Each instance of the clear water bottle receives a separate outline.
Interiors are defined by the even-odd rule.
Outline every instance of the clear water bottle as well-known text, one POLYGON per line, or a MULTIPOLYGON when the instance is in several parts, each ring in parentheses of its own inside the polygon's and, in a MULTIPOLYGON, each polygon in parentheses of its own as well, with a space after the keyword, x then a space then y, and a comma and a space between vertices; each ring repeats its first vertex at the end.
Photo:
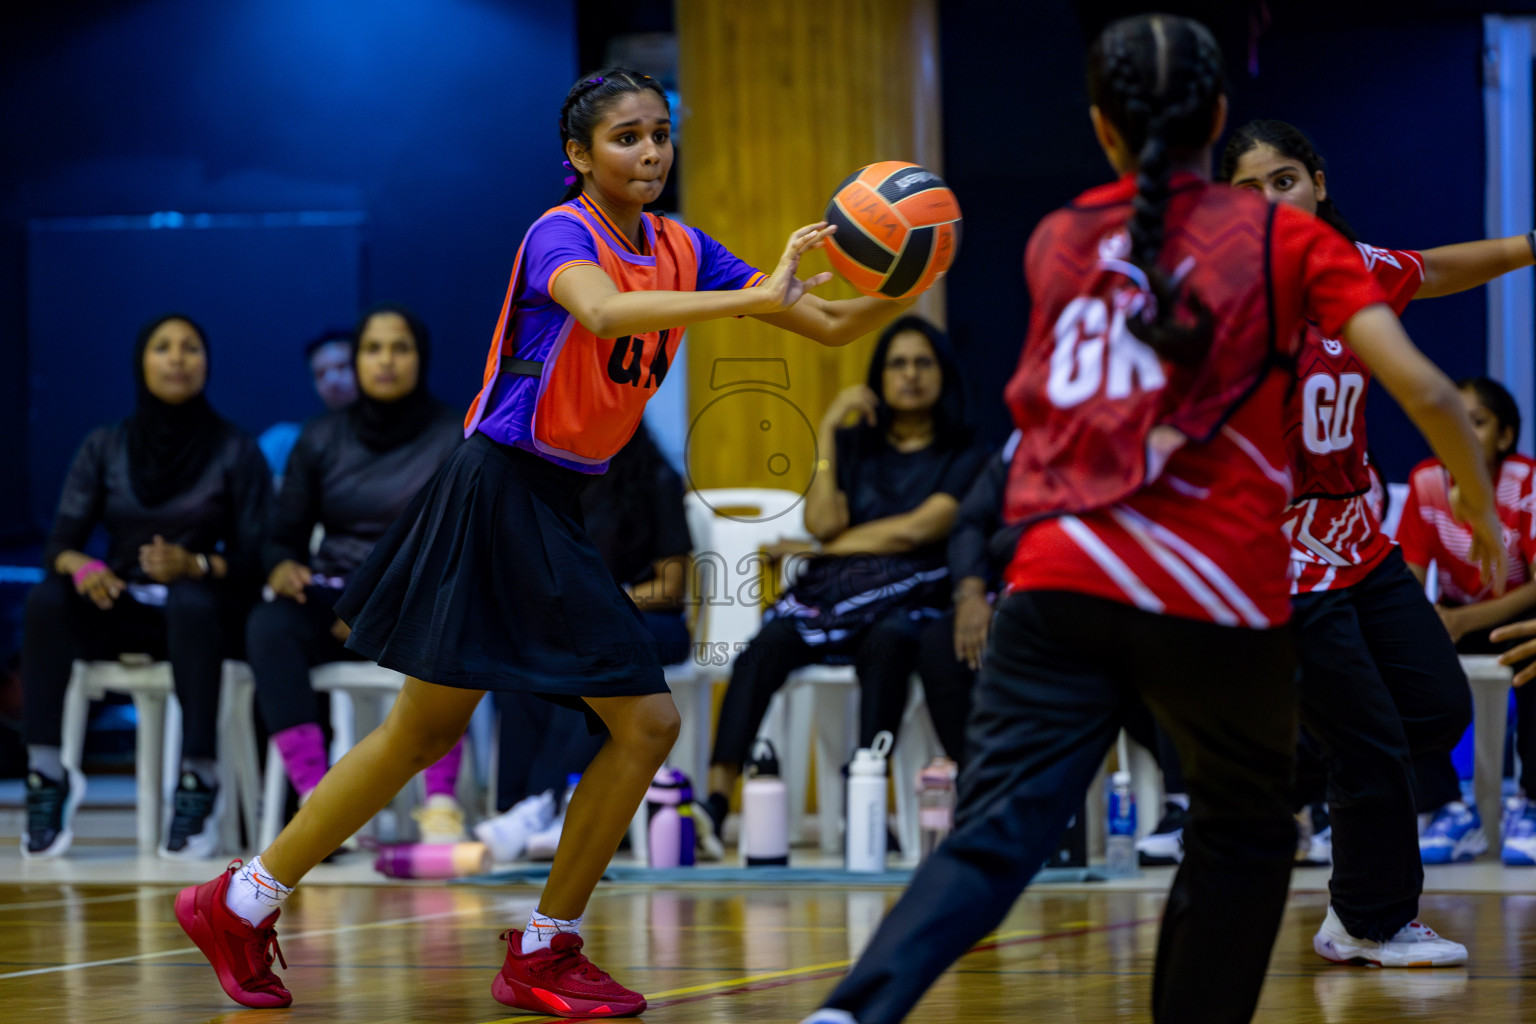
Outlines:
POLYGON ((920 855, 923 860, 939 845, 952 829, 956 795, 957 763, 947 757, 937 756, 917 775, 918 811, 920 834, 920 855))
POLYGON ((1137 864, 1135 845, 1136 835, 1136 813, 1131 775, 1127 770, 1113 773, 1111 790, 1108 800, 1108 823, 1106 843, 1106 873, 1112 877, 1135 875, 1137 864))

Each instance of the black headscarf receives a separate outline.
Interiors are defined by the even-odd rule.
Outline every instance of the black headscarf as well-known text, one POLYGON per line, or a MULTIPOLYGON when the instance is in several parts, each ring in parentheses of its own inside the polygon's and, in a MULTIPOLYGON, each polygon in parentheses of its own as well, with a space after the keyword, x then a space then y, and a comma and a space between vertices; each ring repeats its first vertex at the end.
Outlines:
POLYGON ((134 492, 142 506, 154 507, 189 489, 196 482, 224 441, 223 420, 216 414, 203 391, 181 404, 169 404, 152 395, 147 386, 143 362, 149 341, 159 327, 171 320, 180 320, 191 326, 201 340, 208 358, 207 335, 195 321, 177 312, 155 318, 141 327, 135 344, 133 366, 136 388, 136 409, 126 420, 129 477, 134 492))
POLYGON ((894 419, 894 410, 887 404, 883 391, 883 377, 890 345, 896 336, 907 331, 917 331, 928 340, 938 361, 942 379, 940 396, 932 409, 934 444, 940 449, 962 449, 972 442, 973 430, 968 417, 960 368, 947 334, 929 321, 917 316, 904 316, 889 325, 879 337, 867 370, 867 385, 877 398, 877 423, 872 427, 860 419, 855 427, 859 432, 859 445, 865 450, 877 449, 886 443, 886 436, 894 419))
POLYGON ((353 331, 353 367, 358 383, 357 399, 346 409, 352 426, 362 443, 376 453, 389 451, 413 440, 421 434, 441 412, 442 405, 433 398, 426 384, 431 344, 429 330, 412 311, 398 304, 382 303, 369 308, 362 316, 353 331), (404 320, 416 346, 418 357, 417 384, 410 393, 392 402, 382 402, 369 396, 362 386, 362 376, 358 369, 362 336, 370 319, 380 314, 396 314, 404 320))

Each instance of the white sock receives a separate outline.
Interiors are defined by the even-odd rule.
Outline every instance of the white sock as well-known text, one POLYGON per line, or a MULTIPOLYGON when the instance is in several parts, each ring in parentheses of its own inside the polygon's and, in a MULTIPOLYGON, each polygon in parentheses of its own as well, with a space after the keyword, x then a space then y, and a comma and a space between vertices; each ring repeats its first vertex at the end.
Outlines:
POLYGON ((561 933, 579 934, 579 929, 584 915, 572 920, 562 920, 546 916, 534 910, 531 914, 522 939, 521 948, 524 954, 535 952, 550 948, 554 936, 561 933))
POLYGON ((228 886, 225 899, 226 906, 235 914, 253 925, 258 925, 280 908, 283 902, 295 890, 277 881, 267 870, 259 855, 238 870, 228 886))

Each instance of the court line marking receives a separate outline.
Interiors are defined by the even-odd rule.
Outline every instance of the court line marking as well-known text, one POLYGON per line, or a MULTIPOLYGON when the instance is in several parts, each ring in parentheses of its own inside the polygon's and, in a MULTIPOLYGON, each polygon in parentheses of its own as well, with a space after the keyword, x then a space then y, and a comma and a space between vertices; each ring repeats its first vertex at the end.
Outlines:
MULTIPOLYGON (((201 951, 194 946, 184 946, 155 952, 100 960, 56 965, 25 970, 0 973, 0 981, 16 978, 74 971, 179 955, 194 954, 201 958, 201 951)), ((491 908, 480 906, 387 920, 291 933, 283 938, 287 941, 347 933, 375 928, 381 928, 473 914, 482 914, 491 908)))
MULTIPOLYGON (((647 997, 649 1011, 725 995, 741 994, 834 977, 855 963, 851 958, 797 968, 768 972, 663 991, 647 997)), ((1004 947, 1083 936, 1162 922, 1160 916, 1150 918, 1136 919, 1112 924, 1059 932, 1044 932, 1034 929, 1014 930, 996 933, 991 938, 970 948, 961 957, 1004 947)), ((485 1024, 522 1024, 526 1022, 558 1019, 544 1014, 499 1018, 485 1024)))
POLYGON ((30 902, 0 904, 0 912, 31 909, 47 909, 132 900, 139 899, 140 893, 125 893, 121 894, 30 902))

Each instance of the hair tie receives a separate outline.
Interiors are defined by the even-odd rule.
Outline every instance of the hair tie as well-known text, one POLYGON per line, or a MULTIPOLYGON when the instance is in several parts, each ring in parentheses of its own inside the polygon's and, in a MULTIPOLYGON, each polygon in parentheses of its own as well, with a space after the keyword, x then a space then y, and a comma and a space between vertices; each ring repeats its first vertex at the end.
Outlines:
POLYGON ((575 184, 578 180, 573 168, 569 160, 562 161, 564 169, 573 172, 564 178, 564 184, 569 187, 575 184))

